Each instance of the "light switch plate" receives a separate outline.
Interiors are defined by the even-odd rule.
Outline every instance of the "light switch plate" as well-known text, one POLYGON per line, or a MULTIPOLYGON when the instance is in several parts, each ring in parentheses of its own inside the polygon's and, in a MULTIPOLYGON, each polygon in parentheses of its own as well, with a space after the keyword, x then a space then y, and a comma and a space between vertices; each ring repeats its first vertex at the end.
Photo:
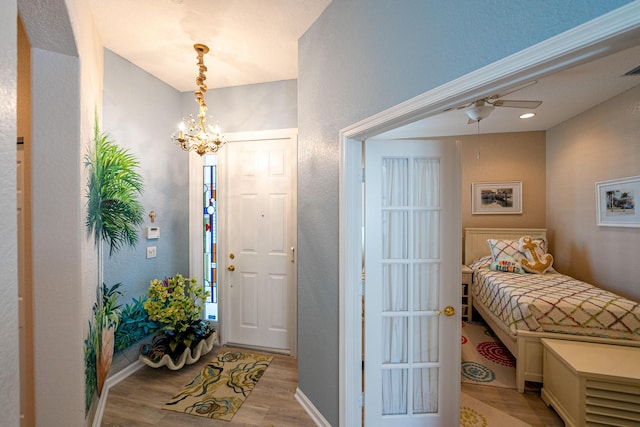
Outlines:
POLYGON ((146 257, 147 259, 156 257, 156 246, 151 246, 146 248, 146 257))

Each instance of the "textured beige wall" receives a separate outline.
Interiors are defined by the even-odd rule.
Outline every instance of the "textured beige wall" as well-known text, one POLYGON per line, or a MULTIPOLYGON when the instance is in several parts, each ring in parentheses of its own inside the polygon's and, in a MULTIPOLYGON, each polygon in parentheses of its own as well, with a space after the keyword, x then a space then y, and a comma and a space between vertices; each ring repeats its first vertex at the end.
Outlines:
MULTIPOLYGON (((596 222, 595 182, 640 175, 640 85, 633 89, 547 131, 547 227, 554 237, 551 249, 556 261, 555 266, 562 272, 640 301, 640 257, 637 252, 640 245, 640 228, 597 227, 596 222)), ((635 199, 640 200, 640 193, 635 199)))
POLYGON ((504 228, 537 227, 544 228, 546 223, 545 168, 545 132, 522 132, 465 136, 454 138, 462 142, 461 158, 462 172, 462 227, 500 227, 504 228), (471 187, 473 182, 494 182, 498 181, 522 181, 522 214, 476 215, 471 215, 471 187))

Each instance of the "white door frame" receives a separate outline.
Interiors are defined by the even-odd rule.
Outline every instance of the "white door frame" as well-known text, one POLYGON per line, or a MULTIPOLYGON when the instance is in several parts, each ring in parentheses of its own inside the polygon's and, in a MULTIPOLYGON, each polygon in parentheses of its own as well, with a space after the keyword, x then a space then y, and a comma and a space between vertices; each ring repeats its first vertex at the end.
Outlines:
POLYGON ((361 410, 360 406, 362 377, 361 354, 361 319, 362 307, 360 293, 362 255, 361 218, 363 206, 361 194, 362 176, 362 144, 365 139, 439 113, 444 110, 521 84, 613 53, 635 45, 640 35, 640 1, 635 1, 581 25, 429 91, 341 130, 339 134, 340 148, 339 195, 339 421, 341 426, 361 426, 361 410))
MULTIPOLYGON (((189 156, 189 271, 190 277, 201 277, 203 268, 202 243, 203 239, 202 218, 202 198, 203 164, 202 157, 190 151, 189 156)), ((293 139, 296 143, 295 149, 297 153, 297 136, 298 130, 294 128, 284 129, 230 133, 224 135, 228 145, 234 142, 262 140, 266 141, 276 139, 293 139)), ((218 162, 219 168, 218 193, 222 195, 218 205, 219 212, 218 219, 218 230, 224 230, 226 226, 226 219, 223 214, 224 207, 223 194, 224 181, 222 176, 225 151, 224 145, 220 150, 218 162)), ((221 342, 225 342, 224 324, 230 320, 225 314, 229 311, 227 307, 223 287, 219 285, 219 322, 216 326, 221 337, 221 342)), ((223 280, 226 276, 227 259, 219 255, 228 253, 225 240, 225 233, 218 233, 218 278, 223 280)), ((291 355, 295 357, 297 353, 297 314, 295 312, 292 320, 290 342, 291 355)), ((298 192, 294 192, 293 209, 293 230, 297 230, 297 201, 295 197, 298 192)), ((295 288, 293 306, 297 308, 297 277, 295 278, 295 288)), ((293 246, 297 248, 297 236, 295 232, 292 237, 294 241, 293 246)), ((295 268, 293 273, 297 276, 297 269, 295 268)), ((293 156, 297 160, 297 154, 293 156)))

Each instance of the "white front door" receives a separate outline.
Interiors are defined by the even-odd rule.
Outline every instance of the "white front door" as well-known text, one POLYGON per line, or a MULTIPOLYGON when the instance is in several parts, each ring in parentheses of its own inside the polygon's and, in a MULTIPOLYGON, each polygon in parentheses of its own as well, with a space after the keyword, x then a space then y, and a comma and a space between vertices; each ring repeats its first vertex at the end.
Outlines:
POLYGON ((451 314, 445 307, 460 307, 460 199, 457 143, 425 140, 395 141, 370 140, 365 142, 365 321, 364 419, 367 426, 457 426, 459 420, 460 354, 460 313, 451 314))
POLYGON ((220 192, 223 202, 220 232, 224 252, 219 254, 218 261, 223 273, 221 284, 223 335, 223 341, 227 343, 272 349, 295 354, 296 316, 296 295, 297 291, 295 257, 296 235, 296 158, 297 136, 292 136, 229 142, 224 149, 224 160, 220 160, 221 181, 220 192))

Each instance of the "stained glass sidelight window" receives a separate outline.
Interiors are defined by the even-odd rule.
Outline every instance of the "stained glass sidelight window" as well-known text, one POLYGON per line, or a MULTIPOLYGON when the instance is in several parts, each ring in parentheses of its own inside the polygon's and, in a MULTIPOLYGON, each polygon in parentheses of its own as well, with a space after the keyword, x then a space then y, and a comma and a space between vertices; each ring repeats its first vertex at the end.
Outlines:
POLYGON ((218 321, 218 289, 217 266, 217 192, 217 155, 204 155, 203 204, 203 233, 204 239, 203 246, 204 266, 203 279, 205 290, 210 291, 210 298, 205 304, 205 318, 212 321, 218 321))

